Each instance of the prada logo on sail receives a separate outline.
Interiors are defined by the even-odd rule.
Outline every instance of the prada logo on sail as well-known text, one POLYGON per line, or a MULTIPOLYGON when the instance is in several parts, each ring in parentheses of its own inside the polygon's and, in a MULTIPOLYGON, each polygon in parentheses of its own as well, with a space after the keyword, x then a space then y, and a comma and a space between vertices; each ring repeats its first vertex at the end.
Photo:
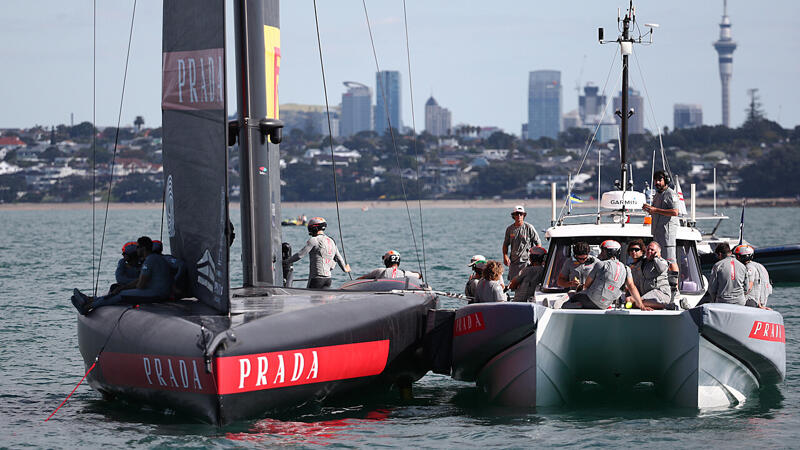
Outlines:
POLYGON ((754 321, 749 337, 750 338, 768 341, 785 343, 785 330, 784 326, 785 325, 759 321, 754 321))
POLYGON ((379 340, 359 343, 301 349, 267 353, 220 357, 216 359, 216 366, 218 389, 218 394, 228 394, 285 387, 377 375, 384 370, 388 357, 390 340, 379 340))
POLYGON ((197 283, 207 288, 210 292, 214 293, 216 267, 213 259, 208 249, 206 249, 201 258, 197 263, 197 283))
POLYGON ((162 70, 162 110, 219 110, 224 109, 224 64, 223 60, 224 50, 220 48, 189 51, 163 53, 162 70))
POLYGON ((482 330, 486 327, 481 312, 475 312, 455 319, 454 326, 454 336, 459 336, 482 330))

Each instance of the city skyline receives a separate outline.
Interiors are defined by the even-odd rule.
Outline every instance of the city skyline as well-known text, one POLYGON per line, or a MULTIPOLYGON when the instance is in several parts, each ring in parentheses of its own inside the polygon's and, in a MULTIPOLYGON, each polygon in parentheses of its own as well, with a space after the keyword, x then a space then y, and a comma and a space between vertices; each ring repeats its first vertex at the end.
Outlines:
MULTIPOLYGON (((424 102, 433 92, 438 102, 452 111, 453 122, 498 127, 517 136, 527 119, 527 78, 530 71, 550 68, 562 72, 563 114, 578 108, 577 87, 593 82, 602 89, 613 57, 617 64, 603 95, 617 94, 618 50, 614 45, 599 46, 596 39, 596 27, 605 27, 607 40, 616 37, 614 8, 627 6, 626 2, 609 3, 579 2, 568 8, 545 4, 530 9, 526 2, 510 1, 490 6, 468 1, 456 9, 443 5, 408 4, 408 21, 417 132, 423 131, 424 102)), ((74 112, 76 123, 91 119, 92 79, 92 5, 68 5, 46 0, 35 11, 26 2, 6 2, 0 7, 3 36, 16 43, 0 50, 7 68, 0 76, 2 84, 0 126, 13 127, 67 123, 74 112)), ((659 22, 652 47, 637 46, 631 66, 631 84, 644 95, 649 117, 652 104, 659 127, 671 126, 674 103, 702 104, 706 125, 722 123, 718 58, 712 43, 718 38, 722 1, 693 4, 683 0, 665 4, 646 1, 636 2, 639 23, 659 22)), ((766 117, 790 128, 800 123, 800 94, 792 87, 800 72, 800 64, 786 55, 799 53, 798 32, 793 23, 800 6, 788 1, 776 1, 767 9, 751 3, 731 1, 726 12, 736 27, 736 74, 731 83, 731 127, 744 122, 748 88, 758 88, 766 117)), ((319 11, 329 102, 335 106, 344 91, 343 80, 372 80, 376 70, 361 4, 319 4, 319 11)), ((282 45, 280 103, 324 104, 312 6, 303 2, 283 2, 281 11, 282 45)), ((138 114, 145 117, 145 127, 160 124, 161 2, 138 4, 122 122, 130 125, 138 114)), ((97 125, 116 125, 132 3, 98 4, 97 125)), ((402 4, 368 4, 380 69, 400 70, 403 96, 402 123, 412 127, 402 4)), ((233 57, 228 59, 228 71, 233 69, 233 57)), ((654 130, 650 117, 644 127, 654 130)))

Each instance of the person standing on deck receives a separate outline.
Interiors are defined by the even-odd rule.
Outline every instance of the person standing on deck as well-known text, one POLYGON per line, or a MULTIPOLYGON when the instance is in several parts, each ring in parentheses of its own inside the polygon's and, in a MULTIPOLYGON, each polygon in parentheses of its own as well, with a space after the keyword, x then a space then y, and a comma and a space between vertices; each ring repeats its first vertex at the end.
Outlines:
POLYGON ((328 225, 323 217, 315 217, 309 220, 307 227, 310 236, 311 236, 304 247, 288 259, 288 265, 298 261, 306 255, 310 253, 309 270, 309 275, 307 288, 318 289, 325 289, 331 287, 331 270, 337 263, 344 272, 350 272, 350 266, 345 263, 334 241, 323 233, 328 225))
POLYGON ((541 245, 539 236, 534 226, 524 221, 527 214, 523 205, 516 205, 511 214, 515 222, 506 228, 504 241, 502 246, 503 264, 509 267, 509 271, 508 276, 510 281, 517 276, 522 269, 526 266, 528 261, 530 248, 541 245))
POLYGON ((746 306, 757 306, 765 309, 769 296, 772 292, 772 287, 770 283, 768 271, 762 264, 753 261, 754 251, 752 246, 744 244, 735 247, 733 252, 736 256, 737 260, 746 266, 748 282, 745 288, 746 306))
POLYGON ((730 246, 724 242, 717 245, 714 252, 719 260, 712 268, 710 273, 708 290, 697 306, 707 303, 726 303, 742 305, 746 305, 745 288, 748 284, 747 273, 746 267, 732 256, 730 246))
POLYGON ((669 187, 670 177, 666 172, 660 170, 653 173, 653 184, 656 190, 652 205, 644 203, 642 209, 652 215, 651 231, 654 239, 661 247, 662 256, 669 264, 667 278, 671 293, 671 302, 674 302, 678 294, 679 270, 677 262, 676 236, 679 223, 678 214, 679 216, 678 197, 674 190, 669 187))
POLYGON ((619 242, 612 240, 606 240, 601 245, 600 261, 595 264, 586 281, 583 291, 572 296, 569 301, 562 305, 562 309, 607 309, 624 294, 623 286, 627 287, 636 306, 643 310, 651 310, 651 308, 643 304, 632 278, 630 269, 619 260, 621 249, 619 242))

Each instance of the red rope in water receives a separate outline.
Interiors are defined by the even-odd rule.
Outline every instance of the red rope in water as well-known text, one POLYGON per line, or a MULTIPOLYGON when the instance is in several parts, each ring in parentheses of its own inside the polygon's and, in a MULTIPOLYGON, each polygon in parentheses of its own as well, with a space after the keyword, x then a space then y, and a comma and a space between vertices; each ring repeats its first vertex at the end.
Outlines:
POLYGON ((86 378, 91 371, 95 368, 97 361, 96 359, 95 361, 72 391, 62 402, 51 414, 45 421, 45 422, 55 415, 57 411, 61 408, 74 393, 86 378))

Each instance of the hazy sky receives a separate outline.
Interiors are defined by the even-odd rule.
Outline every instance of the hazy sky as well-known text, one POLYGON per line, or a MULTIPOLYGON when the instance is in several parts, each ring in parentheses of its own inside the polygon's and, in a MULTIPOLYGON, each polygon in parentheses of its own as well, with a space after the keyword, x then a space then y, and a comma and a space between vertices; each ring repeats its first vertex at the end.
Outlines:
MULTIPOLYGON (((624 0, 482 1, 407 0, 412 73, 417 131, 424 129, 424 103, 431 94, 453 113, 453 122, 498 127, 519 135, 521 123, 527 120, 527 83, 530 70, 553 69, 562 71, 564 113, 577 108, 576 85, 591 82, 603 87, 618 47, 596 43, 597 27, 606 27, 606 38, 615 39, 617 10, 628 5, 624 0)), ((68 123, 73 112, 76 123, 92 119, 92 0, 1 0, 0 5, 0 59, 0 128, 68 123)), ((636 3, 639 23, 659 22, 652 46, 636 46, 641 73, 632 57, 631 85, 643 92, 646 85, 658 125, 673 127, 672 108, 674 103, 701 103, 706 124, 721 123, 720 86, 714 41, 718 38, 723 1, 641 0, 636 3)), ((797 27, 800 5, 796 0, 745 1, 730 0, 728 7, 736 48, 731 91, 731 120, 734 127, 744 122, 748 88, 758 88, 766 116, 788 128, 800 124, 800 34, 797 27)), ((374 89, 375 67, 362 5, 360 0, 317 0, 330 103, 339 104, 345 80, 361 81, 374 89)), ((324 104, 314 24, 313 2, 309 0, 290 0, 281 3, 281 46, 280 103, 324 104)), ((130 125, 137 114, 144 116, 147 126, 160 125, 161 0, 138 0, 122 122, 130 125)), ((97 0, 97 123, 102 126, 116 125, 133 0, 97 0)), ((412 124, 401 0, 367 1, 381 69, 402 71, 404 125, 412 124)), ((609 83, 617 83, 619 60, 609 83)), ((610 93, 619 91, 618 84, 605 90, 610 93)), ((652 114, 644 123, 653 129, 652 114)))

